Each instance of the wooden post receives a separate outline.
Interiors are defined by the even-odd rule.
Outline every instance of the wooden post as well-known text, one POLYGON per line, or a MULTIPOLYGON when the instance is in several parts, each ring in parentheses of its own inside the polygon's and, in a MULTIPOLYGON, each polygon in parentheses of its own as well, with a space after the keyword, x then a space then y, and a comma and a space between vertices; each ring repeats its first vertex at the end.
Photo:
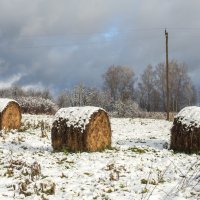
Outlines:
POLYGON ((166 97, 167 101, 166 104, 167 104, 166 108, 167 116, 167 120, 169 120, 169 73, 168 58, 168 33, 165 28, 166 45, 166 97))

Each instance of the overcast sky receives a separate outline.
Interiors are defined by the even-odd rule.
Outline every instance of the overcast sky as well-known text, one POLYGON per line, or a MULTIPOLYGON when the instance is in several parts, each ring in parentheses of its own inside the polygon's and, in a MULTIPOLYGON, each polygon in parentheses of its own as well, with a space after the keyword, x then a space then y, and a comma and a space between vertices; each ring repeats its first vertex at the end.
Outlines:
POLYGON ((196 84, 200 85, 199 79, 200 69, 200 0, 97 0, 0 0, 0 87, 5 87, 15 84, 19 84, 27 88, 48 88, 55 92, 72 87, 76 84, 81 83, 90 86, 100 87, 102 83, 102 75, 110 65, 121 65, 131 67, 135 72, 138 77, 148 64, 154 65, 165 61, 165 45, 164 28, 167 28, 169 35, 169 59, 175 59, 188 65, 190 75, 196 84))

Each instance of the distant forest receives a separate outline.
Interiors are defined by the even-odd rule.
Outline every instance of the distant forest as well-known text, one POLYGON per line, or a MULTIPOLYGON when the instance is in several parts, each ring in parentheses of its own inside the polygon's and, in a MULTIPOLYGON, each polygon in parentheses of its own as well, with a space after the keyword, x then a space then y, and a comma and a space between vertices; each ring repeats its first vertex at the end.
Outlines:
MULTIPOLYGON (((48 89, 40 90, 29 89, 25 90, 21 87, 17 85, 7 88, 0 89, 0 97, 12 98, 17 100, 20 104, 24 113, 34 113, 38 114, 45 113, 50 114, 55 113, 57 109, 61 107, 78 106, 98 106, 103 108, 119 117, 129 117, 141 115, 145 112, 166 112, 166 71, 164 63, 160 63, 156 66, 148 65, 141 76, 137 77, 133 69, 125 66, 110 66, 102 76, 103 87, 100 89, 84 86, 86 85, 81 84, 74 86, 74 88, 65 90, 60 92, 57 97, 53 97, 51 93, 48 89)), ((189 76, 186 64, 177 62, 175 59, 169 62, 169 78, 170 100, 170 112, 177 112, 182 108, 186 106, 195 105, 197 102, 197 96, 198 92, 189 76)))

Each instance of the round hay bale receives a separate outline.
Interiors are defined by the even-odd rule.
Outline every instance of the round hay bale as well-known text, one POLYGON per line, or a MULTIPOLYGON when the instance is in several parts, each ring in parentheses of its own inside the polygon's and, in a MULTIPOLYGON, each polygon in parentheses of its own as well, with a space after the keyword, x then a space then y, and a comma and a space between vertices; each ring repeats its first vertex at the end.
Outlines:
POLYGON ((4 129, 6 130, 17 129, 20 127, 21 123, 21 110, 19 105, 15 100, 4 98, 0 98, 0 128, 1 130, 4 129))
POLYGON ((188 107, 186 107, 183 109, 175 116, 172 129, 171 130, 171 138, 170 149, 174 149, 173 150, 178 152, 193 153, 199 153, 200 151, 200 107, 192 106, 188 107))
POLYGON ((56 113, 51 132, 52 146, 54 150, 61 150, 66 149, 70 151, 95 151, 102 150, 106 148, 111 146, 111 130, 110 123, 108 115, 105 110, 98 107, 85 106, 87 107, 76 107, 62 108, 56 113))

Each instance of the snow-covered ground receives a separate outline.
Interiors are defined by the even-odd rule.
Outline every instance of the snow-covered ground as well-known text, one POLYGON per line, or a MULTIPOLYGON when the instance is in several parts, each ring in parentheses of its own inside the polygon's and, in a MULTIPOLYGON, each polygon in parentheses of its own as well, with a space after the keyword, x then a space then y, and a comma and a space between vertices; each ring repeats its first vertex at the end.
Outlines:
POLYGON ((81 153, 53 152, 51 145, 51 138, 50 131, 52 120, 52 116, 45 116, 23 115, 23 125, 20 132, 2 132, 0 136, 0 199, 53 199, 57 200, 62 199, 83 199, 87 200, 94 199, 109 199, 120 200, 127 199, 134 200, 141 199, 145 200, 150 199, 154 200, 161 199, 174 199, 178 200, 185 199, 200 199, 200 166, 199 155, 193 154, 194 155, 179 154, 167 149, 167 145, 170 139, 170 129, 173 123, 162 120, 144 119, 111 119, 112 135, 112 148, 103 152, 89 153, 85 152, 81 153))

